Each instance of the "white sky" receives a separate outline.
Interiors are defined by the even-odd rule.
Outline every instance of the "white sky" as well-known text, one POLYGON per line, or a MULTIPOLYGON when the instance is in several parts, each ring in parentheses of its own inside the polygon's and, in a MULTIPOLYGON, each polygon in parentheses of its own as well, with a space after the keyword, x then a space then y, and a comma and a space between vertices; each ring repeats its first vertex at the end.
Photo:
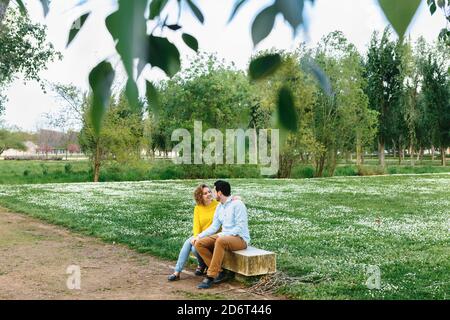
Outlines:
MULTIPOLYGON (((185 31, 195 36, 199 41, 200 51, 215 52, 222 58, 230 62, 234 62, 238 68, 246 69, 250 57, 255 51, 274 47, 282 49, 293 49, 301 42, 305 41, 314 46, 324 35, 336 30, 343 31, 347 37, 361 52, 365 51, 371 35, 374 30, 382 31, 388 23, 374 0, 316 0, 313 7, 308 6, 306 17, 309 21, 307 34, 300 32, 296 39, 292 39, 292 31, 280 15, 273 31, 255 50, 252 46, 250 27, 256 12, 274 0, 252 0, 244 6, 233 21, 227 24, 234 0, 196 0, 205 15, 205 24, 200 24, 188 10, 183 12, 181 23, 185 31)), ((114 10, 114 0, 90 0, 92 13, 78 36, 66 51, 65 46, 71 24, 83 11, 73 6, 81 0, 53 0, 49 14, 45 20, 38 0, 27 0, 33 21, 44 23, 48 26, 48 39, 64 56, 63 60, 50 64, 47 70, 41 73, 42 78, 50 82, 71 83, 87 91, 89 71, 103 59, 115 55, 113 42, 104 25, 104 18, 114 10)), ((16 126, 28 131, 33 131, 43 124, 43 113, 57 111, 61 105, 51 92, 44 94, 38 84, 34 82, 23 83, 22 79, 12 84, 6 92, 9 99, 3 118, 7 124, 16 126)), ((445 18, 438 12, 431 16, 424 0, 408 31, 413 39, 423 36, 430 42, 436 39, 440 31, 445 25, 445 18)), ((168 37, 181 49, 181 57, 184 62, 195 54, 181 42, 181 31, 168 37)), ((143 75, 151 80, 163 79, 164 75, 160 70, 147 68, 143 75)), ((119 72, 118 79, 124 79, 123 72, 119 72)), ((171 5, 166 10, 174 10, 175 6, 171 5)))

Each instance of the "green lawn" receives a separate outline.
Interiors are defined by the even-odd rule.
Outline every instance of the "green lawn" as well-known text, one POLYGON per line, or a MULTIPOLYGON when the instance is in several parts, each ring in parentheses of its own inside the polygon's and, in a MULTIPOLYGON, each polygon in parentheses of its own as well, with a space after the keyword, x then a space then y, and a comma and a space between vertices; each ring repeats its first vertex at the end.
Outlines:
POLYGON ((9 161, 0 160, 0 184, 16 184, 60 182, 77 182, 88 181, 89 177, 88 173, 89 167, 89 162, 85 160, 81 161, 75 161, 71 160, 67 161, 29 161, 7 160, 9 161), (68 169, 64 168, 67 164, 71 167, 68 169))
MULTIPOLYGON (((450 291, 450 253, 449 230, 450 208, 450 174, 445 174, 424 175, 369 177, 343 177, 323 179, 286 180, 253 179, 230 180, 234 193, 242 196, 248 208, 252 245, 278 253, 278 268, 293 277, 302 277, 318 279, 315 283, 299 282, 283 288, 282 292, 294 298, 307 299, 447 299, 450 291), (377 265, 381 271, 381 290, 369 290, 365 284, 367 279, 366 270, 367 265, 377 265)), ((179 181, 160 181, 64 184, 0 185, 0 205, 109 241, 124 243, 139 251, 175 260, 184 239, 190 235, 193 204, 192 191, 199 181, 187 180, 179 181)))

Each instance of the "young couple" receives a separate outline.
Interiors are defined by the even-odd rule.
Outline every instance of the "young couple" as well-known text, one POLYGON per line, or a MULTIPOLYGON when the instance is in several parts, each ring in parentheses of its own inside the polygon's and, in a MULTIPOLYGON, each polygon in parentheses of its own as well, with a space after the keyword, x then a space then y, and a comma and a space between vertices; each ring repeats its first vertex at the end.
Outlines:
POLYGON ((186 240, 180 252, 178 260, 175 268, 175 272, 168 277, 169 281, 180 280, 180 274, 188 258, 191 250, 197 258, 198 264, 195 274, 201 276, 206 272, 206 277, 198 286, 199 289, 208 289, 214 284, 220 283, 226 280, 226 276, 221 267, 225 252, 225 250, 233 251, 246 249, 250 241, 248 225, 248 219, 246 207, 239 197, 231 197, 231 187, 228 182, 219 180, 214 183, 214 190, 211 190, 207 185, 203 184, 196 188, 194 195, 195 200, 197 204, 194 209, 193 236, 186 240))

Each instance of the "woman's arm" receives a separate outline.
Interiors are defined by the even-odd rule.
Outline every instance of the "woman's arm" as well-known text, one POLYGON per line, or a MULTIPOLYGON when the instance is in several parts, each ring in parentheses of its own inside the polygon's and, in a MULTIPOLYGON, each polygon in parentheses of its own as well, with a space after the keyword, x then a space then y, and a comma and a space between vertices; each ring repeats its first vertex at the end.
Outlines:
POLYGON ((199 217, 198 206, 195 206, 194 210, 193 225, 193 236, 196 237, 201 231, 200 221, 199 217))

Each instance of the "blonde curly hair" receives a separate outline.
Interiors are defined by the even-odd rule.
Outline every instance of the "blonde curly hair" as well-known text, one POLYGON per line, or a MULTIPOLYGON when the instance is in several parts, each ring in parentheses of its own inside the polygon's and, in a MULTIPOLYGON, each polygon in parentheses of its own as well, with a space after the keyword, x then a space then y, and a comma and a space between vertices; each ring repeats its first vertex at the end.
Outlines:
POLYGON ((203 190, 204 188, 208 188, 210 191, 211 189, 208 185, 204 184, 200 184, 195 190, 194 192, 194 196, 195 202, 199 205, 205 205, 203 198, 203 190))

